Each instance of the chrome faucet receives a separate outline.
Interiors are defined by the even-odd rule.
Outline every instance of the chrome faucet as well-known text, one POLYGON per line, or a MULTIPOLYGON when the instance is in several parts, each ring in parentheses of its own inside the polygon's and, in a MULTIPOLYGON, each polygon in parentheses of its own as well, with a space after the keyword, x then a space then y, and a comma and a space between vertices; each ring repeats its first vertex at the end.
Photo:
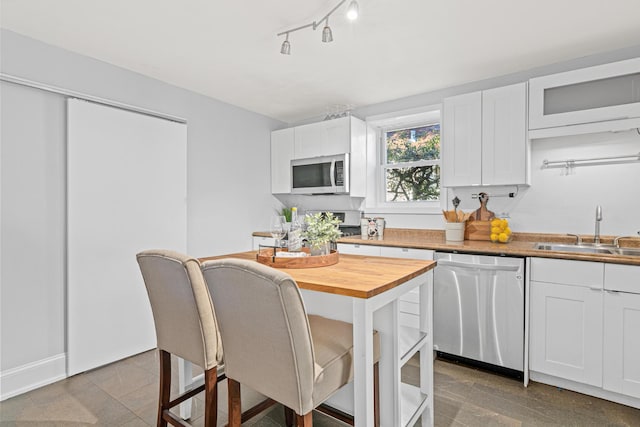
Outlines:
POLYGON ((602 220, 602 208, 599 204, 596 208, 595 227, 594 242, 595 246, 600 244, 600 223, 602 220))

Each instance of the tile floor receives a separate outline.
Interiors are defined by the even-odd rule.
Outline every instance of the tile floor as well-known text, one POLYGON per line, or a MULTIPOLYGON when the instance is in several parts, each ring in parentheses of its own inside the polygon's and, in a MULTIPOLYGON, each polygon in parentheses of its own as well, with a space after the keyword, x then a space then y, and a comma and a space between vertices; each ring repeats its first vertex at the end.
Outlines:
MULTIPOLYGON (((525 389, 519 381, 499 376, 448 362, 438 360, 435 364, 435 426, 640 426, 640 410, 572 392, 536 383, 525 389)), ((157 352, 150 351, 101 368, 96 369, 7 400, 0 403, 0 426, 54 427, 81 426, 114 426, 143 427, 155 425, 158 379, 157 352)), ((244 425, 258 427, 283 426, 283 412, 280 406, 275 406, 244 425)), ((192 425, 202 427, 203 403, 200 395, 193 400, 192 425)), ((226 423, 226 383, 220 383, 219 388, 220 407, 218 419, 221 426, 226 423)), ((340 427, 345 425, 318 413, 314 413, 314 427, 340 427)), ((410 362, 403 370, 403 381, 416 383, 419 371, 417 364, 410 362)), ((257 394, 243 391, 243 402, 250 405, 261 400, 257 394)))

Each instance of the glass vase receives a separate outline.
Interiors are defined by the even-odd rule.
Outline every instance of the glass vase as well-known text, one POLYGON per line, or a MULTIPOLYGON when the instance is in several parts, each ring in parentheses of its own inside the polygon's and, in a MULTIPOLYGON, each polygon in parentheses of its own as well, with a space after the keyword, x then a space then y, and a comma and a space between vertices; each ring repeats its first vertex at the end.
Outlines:
POLYGON ((310 245, 310 250, 311 256, 329 255, 330 253, 330 242, 312 242, 310 245))

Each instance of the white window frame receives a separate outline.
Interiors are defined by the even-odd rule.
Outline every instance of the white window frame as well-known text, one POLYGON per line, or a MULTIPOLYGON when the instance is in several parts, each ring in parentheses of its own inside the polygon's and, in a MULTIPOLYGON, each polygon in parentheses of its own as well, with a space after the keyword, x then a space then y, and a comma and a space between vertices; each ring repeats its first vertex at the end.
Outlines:
MULTIPOLYGON (((368 184, 367 195, 365 203, 367 209, 374 209, 378 213, 416 213, 441 214, 442 209, 446 208, 447 193, 444 187, 440 186, 440 201, 406 201, 386 202, 386 168, 393 165, 383 163, 386 159, 386 132, 397 130, 430 125, 440 123, 442 132, 442 106, 438 104, 416 109, 408 110, 376 116, 368 117, 367 122, 369 131, 374 132, 374 136, 368 139, 368 155, 373 158, 368 161, 370 184, 368 184)), ((420 166, 436 164, 440 164, 442 176, 442 164, 441 159, 435 160, 425 160, 404 163, 403 167, 420 166)))

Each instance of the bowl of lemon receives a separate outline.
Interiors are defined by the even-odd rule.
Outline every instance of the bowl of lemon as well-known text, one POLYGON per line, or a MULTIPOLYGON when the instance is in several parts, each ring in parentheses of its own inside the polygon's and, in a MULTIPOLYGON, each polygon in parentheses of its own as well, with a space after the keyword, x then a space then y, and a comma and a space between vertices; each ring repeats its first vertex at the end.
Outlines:
POLYGON ((507 243, 511 240, 512 236, 512 232, 509 226, 507 219, 503 218, 495 218, 490 222, 491 230, 490 239, 492 242, 507 243))

